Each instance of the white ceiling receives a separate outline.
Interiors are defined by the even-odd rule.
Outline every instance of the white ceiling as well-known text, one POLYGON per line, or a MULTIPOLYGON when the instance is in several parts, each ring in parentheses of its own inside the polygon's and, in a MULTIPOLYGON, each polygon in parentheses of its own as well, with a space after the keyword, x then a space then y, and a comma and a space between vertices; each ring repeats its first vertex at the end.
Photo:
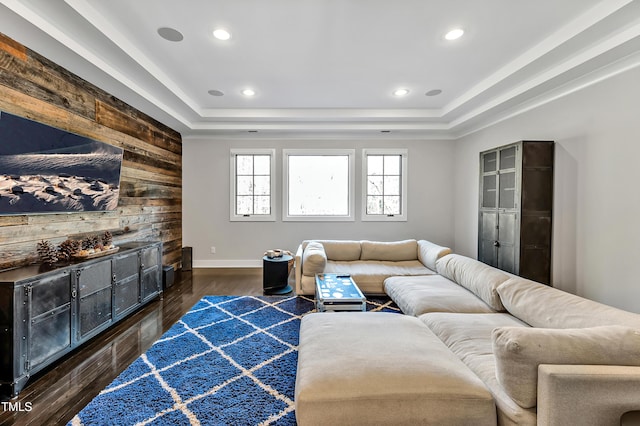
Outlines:
POLYGON ((455 138, 567 94, 640 64, 640 0, 200 0, 0 0, 0 31, 186 135, 207 135, 212 138, 297 137, 455 138), (182 42, 167 41, 156 33, 159 27, 172 27, 184 35, 182 42), (455 42, 444 41, 443 34, 453 27, 462 27, 466 34, 455 42), (227 43, 212 38, 212 30, 221 27, 231 31, 232 37, 227 43), (255 88, 257 95, 248 99, 239 92, 246 87, 255 88), (406 97, 393 96, 392 91, 401 87, 411 91, 406 97), (424 96, 432 89, 443 90, 439 96, 424 96), (225 96, 210 96, 209 90, 221 90, 225 96))

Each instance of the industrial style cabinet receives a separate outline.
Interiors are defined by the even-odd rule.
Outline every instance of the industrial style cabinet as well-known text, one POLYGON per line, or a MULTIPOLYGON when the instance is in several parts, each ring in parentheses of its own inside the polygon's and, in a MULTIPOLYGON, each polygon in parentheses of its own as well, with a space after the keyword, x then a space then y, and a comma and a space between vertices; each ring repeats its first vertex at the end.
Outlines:
POLYGON ((0 272, 0 399, 16 396, 24 387, 31 376, 134 311, 160 294, 162 290, 161 263, 162 243, 158 242, 123 244, 117 253, 86 261, 75 262, 48 270, 36 265, 0 272))
POLYGON ((522 141, 480 153, 480 187, 478 249, 478 259, 485 263, 532 280, 547 284, 551 282, 551 256, 554 142, 550 141, 522 141))

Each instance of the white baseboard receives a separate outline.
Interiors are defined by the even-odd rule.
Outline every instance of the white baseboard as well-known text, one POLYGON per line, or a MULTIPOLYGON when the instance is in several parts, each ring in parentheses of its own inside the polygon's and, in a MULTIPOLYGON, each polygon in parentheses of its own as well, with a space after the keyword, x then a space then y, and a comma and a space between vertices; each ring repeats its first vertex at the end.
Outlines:
POLYGON ((193 260, 193 268, 262 268, 262 260, 193 260))

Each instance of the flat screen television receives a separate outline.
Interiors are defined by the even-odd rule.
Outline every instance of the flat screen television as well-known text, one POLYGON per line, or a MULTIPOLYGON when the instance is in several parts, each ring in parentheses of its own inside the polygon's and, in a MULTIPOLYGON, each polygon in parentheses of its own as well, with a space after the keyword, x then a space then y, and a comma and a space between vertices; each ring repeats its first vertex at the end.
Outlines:
POLYGON ((72 133, 41 123, 5 112, 0 111, 0 215, 9 215, 39 213, 106 211, 117 209, 118 203, 123 152, 121 148, 72 133))

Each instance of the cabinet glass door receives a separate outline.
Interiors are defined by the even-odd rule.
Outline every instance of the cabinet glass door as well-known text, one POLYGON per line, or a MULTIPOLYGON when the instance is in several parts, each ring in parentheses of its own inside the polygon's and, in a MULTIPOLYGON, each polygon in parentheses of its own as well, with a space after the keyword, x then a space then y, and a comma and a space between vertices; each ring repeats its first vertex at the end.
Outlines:
POLYGON ((126 314, 137 306, 140 301, 140 282, 139 255, 137 251, 123 255, 114 256, 113 263, 114 297, 114 312, 116 319, 126 314))
POLYGON ((156 295, 160 290, 161 280, 160 271, 161 273, 160 260, 160 249, 157 245, 146 249, 143 249, 141 255, 141 286, 142 300, 146 300, 148 298, 156 295))
POLYGON ((510 147, 506 148, 500 150, 500 162, 499 169, 502 171, 516 168, 516 159, 517 149, 515 145, 510 147))
POLYGON ((78 313, 79 311, 79 318, 78 339, 81 340, 89 336, 94 332, 98 332, 110 323, 112 318, 112 287, 111 264, 111 260, 105 260, 80 269, 76 271, 79 302, 78 313))
POLYGON ((27 286, 29 312, 28 337, 28 359, 29 369, 33 368, 71 346, 71 274, 66 271, 60 274, 42 280, 32 285, 27 286))
POLYGON ((515 146, 513 146, 499 150, 499 202, 498 204, 500 209, 512 209, 516 208, 516 160, 517 150, 515 146))
POLYGON ((482 163, 483 167, 483 173, 485 173, 494 172, 498 170, 497 165, 497 153, 494 151, 487 153, 483 155, 483 159, 482 163))
POLYGON ((502 209, 514 209, 516 206, 516 175, 515 170, 511 172, 507 172, 499 174, 499 207, 502 209))
POLYGON ((482 202, 482 208, 495 208, 497 205, 497 177, 494 173, 493 175, 486 175, 482 177, 483 181, 482 202))

